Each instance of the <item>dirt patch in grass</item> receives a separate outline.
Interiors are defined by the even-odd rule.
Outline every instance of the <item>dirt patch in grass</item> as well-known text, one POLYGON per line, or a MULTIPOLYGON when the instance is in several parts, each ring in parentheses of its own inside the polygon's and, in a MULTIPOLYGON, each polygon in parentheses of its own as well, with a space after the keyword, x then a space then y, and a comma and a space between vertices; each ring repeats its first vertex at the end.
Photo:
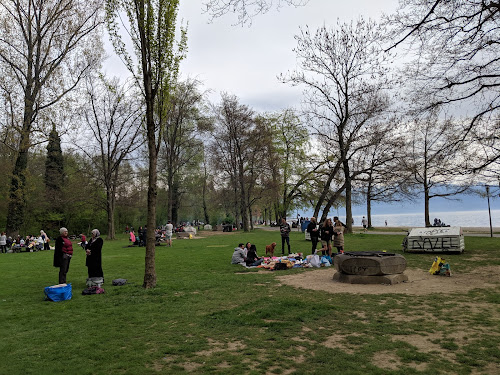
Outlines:
POLYGON ((180 365, 186 370, 184 371, 190 372, 194 371, 203 365, 198 363, 192 362, 187 362, 180 365))
MULTIPOLYGON (((440 345, 433 343, 432 340, 436 339, 436 335, 434 333, 432 336, 415 334, 409 335, 395 335, 390 338, 394 341, 400 341, 405 342, 412 346, 416 347, 419 352, 427 353, 432 352, 443 354, 447 353, 447 351, 443 349, 440 345)), ((440 337, 440 335, 437 336, 440 337)))
POLYGON ((494 363, 488 363, 484 368, 478 369, 473 369, 471 373, 471 375, 479 375, 477 374, 486 375, 498 375, 500 372, 500 367, 498 364, 494 363))
POLYGON ((387 351, 382 352, 377 352, 372 361, 372 364, 380 368, 388 370, 395 370, 399 369, 401 365, 401 361, 399 357, 393 352, 387 351))
POLYGON ((321 344, 324 346, 328 348, 336 349, 340 349, 341 350, 348 354, 353 354, 354 352, 353 348, 347 347, 346 344, 347 340, 347 336, 340 335, 336 334, 330 336, 321 344))
MULTIPOLYGON (((372 364, 382 369, 387 370, 400 370, 403 365, 401 360, 396 353, 388 351, 384 351, 382 352, 377 352, 372 361, 372 364)), ((418 371, 423 371, 427 369, 427 363, 422 363, 411 362, 406 365, 418 371)))
POLYGON ((208 342, 210 349, 202 351, 196 353, 196 355, 201 356, 209 356, 217 352, 231 351, 238 351, 244 349, 246 345, 239 341, 225 343, 214 340, 209 338, 208 342))
POLYGON ((333 267, 310 270, 290 275, 282 275, 276 277, 282 284, 298 288, 317 290, 333 293, 368 294, 379 294, 394 293, 412 295, 422 295, 433 294, 439 291, 439 293, 448 294, 456 292, 463 293, 478 288, 492 288, 497 287, 500 282, 500 266, 490 266, 477 269, 469 273, 452 273, 451 277, 431 275, 426 271, 418 269, 406 269, 404 273, 408 276, 408 281, 403 283, 392 285, 377 284, 373 285, 349 284, 332 281, 333 275, 336 271, 333 267))

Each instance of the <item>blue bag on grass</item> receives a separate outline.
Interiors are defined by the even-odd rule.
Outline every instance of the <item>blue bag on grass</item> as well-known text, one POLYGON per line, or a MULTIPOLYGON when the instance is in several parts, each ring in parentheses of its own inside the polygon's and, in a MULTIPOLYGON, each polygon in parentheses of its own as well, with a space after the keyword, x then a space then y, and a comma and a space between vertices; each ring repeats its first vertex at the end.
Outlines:
POLYGON ((67 300, 70 300, 72 297, 72 288, 71 284, 68 284, 64 286, 59 286, 55 285, 53 286, 45 287, 44 291, 45 293, 45 299, 48 300, 56 302, 67 300))

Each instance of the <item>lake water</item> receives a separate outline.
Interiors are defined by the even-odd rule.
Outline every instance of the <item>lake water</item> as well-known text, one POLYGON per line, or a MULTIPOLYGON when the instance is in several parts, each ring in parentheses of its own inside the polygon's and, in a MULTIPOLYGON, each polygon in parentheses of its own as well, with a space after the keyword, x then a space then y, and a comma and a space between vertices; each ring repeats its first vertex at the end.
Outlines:
MULTIPOLYGON (((465 227, 489 227, 489 218, 487 210, 482 210, 478 211, 466 211, 444 212, 431 212, 430 217, 431 225, 435 218, 438 218, 447 225, 465 227)), ((418 227, 424 227, 425 225, 423 213, 400 213, 396 214, 388 214, 372 215, 372 225, 375 227, 380 227, 385 226, 385 220, 387 220, 388 226, 393 227, 399 226, 418 227)), ((492 226, 495 227, 500 227, 500 210, 492 210, 491 212, 492 226)), ((361 225, 362 215, 353 215, 355 227, 361 225)))

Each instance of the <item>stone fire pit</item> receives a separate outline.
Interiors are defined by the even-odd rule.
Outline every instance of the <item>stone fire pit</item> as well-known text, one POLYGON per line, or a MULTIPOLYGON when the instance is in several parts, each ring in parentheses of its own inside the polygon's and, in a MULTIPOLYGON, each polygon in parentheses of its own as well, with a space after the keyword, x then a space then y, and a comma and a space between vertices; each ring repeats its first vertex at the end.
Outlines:
POLYGON ((402 282, 407 281, 408 277, 402 273, 406 268, 406 260, 403 256, 398 254, 374 251, 375 252, 349 252, 335 256, 334 260, 334 264, 337 271, 333 276, 333 280, 345 283, 358 284, 396 284, 402 282))

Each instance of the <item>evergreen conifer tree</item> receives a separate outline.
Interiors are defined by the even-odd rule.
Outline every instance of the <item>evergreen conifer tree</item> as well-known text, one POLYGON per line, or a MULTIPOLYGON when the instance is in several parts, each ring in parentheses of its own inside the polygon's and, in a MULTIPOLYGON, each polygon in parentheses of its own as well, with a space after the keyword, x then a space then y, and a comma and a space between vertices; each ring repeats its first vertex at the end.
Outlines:
POLYGON ((50 204, 51 211, 57 214, 62 214, 62 190, 64 183, 65 176, 64 175, 64 163, 61 146, 61 140, 54 124, 50 133, 47 148, 47 156, 45 164, 45 172, 44 179, 46 195, 47 200, 50 204))

